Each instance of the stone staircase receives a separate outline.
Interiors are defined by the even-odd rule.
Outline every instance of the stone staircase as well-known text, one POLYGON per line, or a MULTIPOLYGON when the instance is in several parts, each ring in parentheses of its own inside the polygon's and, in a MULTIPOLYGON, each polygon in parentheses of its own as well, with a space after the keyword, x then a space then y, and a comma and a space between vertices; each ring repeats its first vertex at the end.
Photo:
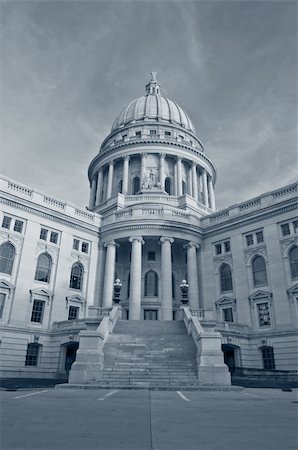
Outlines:
POLYGON ((191 336, 188 335, 183 321, 130 321, 118 320, 113 333, 108 338, 104 347, 104 369, 102 377, 98 384, 111 388, 136 387, 151 387, 180 388, 198 385, 196 369, 196 348, 191 336))

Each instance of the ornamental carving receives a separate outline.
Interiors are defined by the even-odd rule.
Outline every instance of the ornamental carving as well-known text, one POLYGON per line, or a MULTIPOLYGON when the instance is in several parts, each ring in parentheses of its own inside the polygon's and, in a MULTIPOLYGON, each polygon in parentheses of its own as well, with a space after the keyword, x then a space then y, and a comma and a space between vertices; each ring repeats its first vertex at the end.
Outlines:
POLYGON ((37 245, 36 250, 36 258, 38 257, 40 253, 42 253, 47 252, 56 262, 58 258, 59 249, 57 247, 50 245, 46 244, 48 243, 43 243, 39 242, 37 245))
POLYGON ((17 251, 17 253, 20 253, 22 247, 23 241, 23 237, 19 236, 17 236, 8 232, 1 232, 0 235, 0 244, 10 241, 15 247, 17 251))
POLYGON ((219 266, 223 263, 227 263, 232 266, 233 266, 233 262, 232 255, 223 255, 215 257, 214 256, 213 261, 214 269, 217 270, 219 266))
POLYGON ((280 246, 282 253, 283 256, 286 257, 288 256, 287 253, 288 250, 291 245, 298 245, 298 238, 296 237, 291 237, 293 238, 288 238, 281 241, 280 242, 280 246))
POLYGON ((90 257, 86 254, 81 254, 76 252, 72 252, 71 255, 71 265, 76 262, 81 262, 86 270, 88 269, 89 265, 90 257))
POLYGON ((259 254, 265 257, 266 261, 267 259, 267 253, 266 246, 264 245, 260 246, 258 246, 244 251, 245 259, 246 263, 248 264, 250 260, 255 254, 259 254))

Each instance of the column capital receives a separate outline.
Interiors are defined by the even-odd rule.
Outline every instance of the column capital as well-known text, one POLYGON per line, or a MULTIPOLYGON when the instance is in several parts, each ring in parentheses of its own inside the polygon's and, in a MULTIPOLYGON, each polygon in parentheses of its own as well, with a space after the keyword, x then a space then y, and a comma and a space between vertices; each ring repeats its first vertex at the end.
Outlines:
POLYGON ((123 155, 123 160, 125 160, 129 161, 131 157, 129 156, 131 155, 125 155, 124 157, 123 155))
POLYGON ((133 236, 129 238, 129 242, 132 243, 133 241, 137 241, 139 242, 143 245, 145 242, 142 237, 143 236, 133 236))
POLYGON ((113 166, 114 164, 114 160, 110 160, 112 161, 109 161, 109 166, 113 166))
POLYGON ((183 157, 179 155, 176 157, 176 161, 179 162, 177 161, 182 161, 183 157))
POLYGON ((171 245, 174 241, 174 238, 168 237, 161 237, 160 239, 160 243, 162 244, 168 241, 171 245))
POLYGON ((119 246, 120 245, 113 240, 109 240, 111 241, 104 242, 103 245, 106 249, 108 246, 112 246, 119 247, 119 246))
POLYGON ((183 245, 183 247, 184 249, 196 247, 194 248, 198 249, 200 248, 200 244, 198 243, 192 242, 194 241, 189 241, 187 244, 183 245))
POLYGON ((192 161, 191 164, 191 166, 196 168, 197 167, 197 163, 194 161, 192 161))
POLYGON ((161 159, 165 159, 166 155, 166 153, 162 152, 160 152, 159 155, 161 159))
POLYGON ((141 155, 141 158, 147 158, 147 153, 141 153, 140 157, 141 155))

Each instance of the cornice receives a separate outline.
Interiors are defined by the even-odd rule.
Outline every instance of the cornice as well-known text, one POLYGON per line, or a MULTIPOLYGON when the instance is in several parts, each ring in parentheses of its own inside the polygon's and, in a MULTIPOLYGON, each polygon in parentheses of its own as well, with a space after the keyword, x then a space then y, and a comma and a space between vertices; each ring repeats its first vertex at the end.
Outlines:
POLYGON ((99 236, 99 231, 92 230, 90 227, 95 226, 93 225, 85 226, 77 224, 68 220, 61 218, 57 216, 38 209, 31 206, 28 206, 18 202, 4 198, 5 197, 0 197, 0 203, 6 204, 13 207, 26 211, 33 214, 37 216, 43 217, 66 226, 88 233, 94 236, 99 236))

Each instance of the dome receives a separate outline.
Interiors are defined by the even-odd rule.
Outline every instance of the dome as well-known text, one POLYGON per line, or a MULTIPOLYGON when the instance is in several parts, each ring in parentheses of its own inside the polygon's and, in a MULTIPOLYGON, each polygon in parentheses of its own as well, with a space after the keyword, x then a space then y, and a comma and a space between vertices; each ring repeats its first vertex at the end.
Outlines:
POLYGON ((177 103, 170 100, 160 94, 160 86, 156 79, 156 72, 151 72, 151 80, 146 87, 146 95, 138 98, 130 102, 127 107, 124 108, 114 121, 111 132, 128 124, 140 121, 145 121, 167 122, 176 124, 195 134, 195 129, 189 117, 177 103))

